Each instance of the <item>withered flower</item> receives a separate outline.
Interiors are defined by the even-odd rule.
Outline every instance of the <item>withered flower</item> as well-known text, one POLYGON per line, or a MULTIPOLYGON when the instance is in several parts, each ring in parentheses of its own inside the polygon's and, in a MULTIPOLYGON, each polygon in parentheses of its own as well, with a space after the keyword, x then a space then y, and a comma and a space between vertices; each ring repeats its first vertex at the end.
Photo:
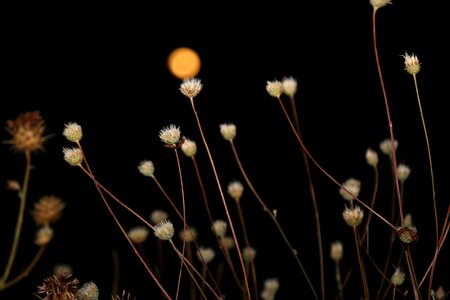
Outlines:
POLYGON ((79 280, 75 278, 72 278, 72 275, 67 273, 58 273, 60 274, 53 275, 44 279, 44 283, 38 287, 37 294, 43 294, 46 296, 41 300, 52 300, 56 299, 63 300, 78 300, 76 295, 78 288, 79 280))
POLYGON ((12 139, 4 141, 7 144, 11 144, 13 149, 18 152, 33 152, 44 149, 43 146, 44 142, 50 137, 48 136, 43 136, 45 129, 45 120, 43 120, 39 111, 33 111, 20 114, 15 120, 8 120, 6 129, 8 133, 12 134, 12 139))
POLYGON ((38 202, 34 203, 34 208, 31 213, 33 218, 37 225, 48 225, 58 220, 62 216, 62 212, 66 204, 59 197, 52 195, 47 195, 49 196, 44 196, 40 198, 38 202))

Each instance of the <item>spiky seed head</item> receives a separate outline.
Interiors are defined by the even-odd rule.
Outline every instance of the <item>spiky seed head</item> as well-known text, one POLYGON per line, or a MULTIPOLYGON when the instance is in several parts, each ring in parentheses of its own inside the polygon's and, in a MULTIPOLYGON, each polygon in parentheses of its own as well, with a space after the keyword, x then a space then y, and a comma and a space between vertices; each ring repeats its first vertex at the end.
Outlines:
POLYGON ((168 213, 163 210, 159 209, 156 209, 152 211, 149 218, 151 222, 155 225, 160 223, 163 221, 168 219, 168 213))
POLYGON ((404 58, 405 69, 408 73, 412 75, 416 75, 420 70, 421 68, 419 60, 417 56, 413 54, 409 55, 406 51, 404 55, 402 55, 404 58))
POLYGON ((282 81, 282 87, 283 93, 290 97, 294 97, 294 96, 297 91, 297 83, 296 79, 291 76, 289 77, 284 77, 282 81))
POLYGON ((373 167, 376 167, 379 161, 378 153, 374 150, 370 148, 369 147, 366 151, 365 156, 367 164, 373 167))
POLYGON ((216 220, 215 220, 212 225, 212 229, 216 236, 220 237, 224 237, 226 233, 227 229, 227 224, 224 220, 220 219, 216 220))
POLYGON ((403 243, 407 243, 408 244, 417 241, 419 238, 417 232, 417 228, 414 226, 412 225, 408 225, 410 226, 402 226, 397 228, 397 234, 399 238, 403 243))
POLYGON ((54 222, 61 218, 63 209, 64 209, 65 205, 61 198, 53 195, 48 195, 40 198, 38 202, 34 204, 34 209, 30 212, 33 218, 37 225, 49 225, 54 222))
POLYGON ((37 294, 43 294, 46 296, 42 300, 78 300, 76 293, 78 289, 79 279, 73 278, 71 274, 61 273, 63 274, 55 274, 50 277, 45 278, 43 284, 38 287, 37 294))
POLYGON ((187 138, 184 141, 184 142, 181 147, 181 149, 183 152, 187 157, 191 157, 195 155, 197 152, 197 146, 195 142, 195 141, 192 140, 187 138))
POLYGON ((187 78, 189 79, 184 79, 180 86, 180 90, 182 94, 189 98, 193 98, 197 96, 200 92, 201 91, 203 86, 200 79, 194 78, 187 78))
MULTIPOLYGON (((393 147, 391 139, 384 139, 380 144, 379 146, 382 153, 390 157, 392 156, 393 151, 393 147)), ((394 140, 394 150, 396 151, 398 147, 398 141, 396 140, 394 140)))
POLYGON ((91 282, 84 283, 81 288, 78 289, 76 295, 77 293, 78 300, 98 300, 99 298, 99 290, 97 286, 94 282, 90 281, 91 282))
POLYGON ((84 158, 83 159, 83 154, 80 148, 65 148, 64 146, 63 150, 64 160, 72 166, 81 166, 82 163, 84 158))
POLYGON ((228 184, 227 191, 230 196, 236 201, 240 201, 240 199, 242 196, 244 188, 241 182, 237 180, 233 180, 228 184))
POLYGON ((220 242, 223 248, 227 250, 233 249, 236 245, 234 239, 230 236, 225 236, 221 238, 220 237, 220 242))
POLYGON ((215 257, 215 250, 210 247, 205 247, 201 246, 197 249, 196 253, 198 260, 204 264, 209 264, 215 257))
POLYGON ((127 232, 127 235, 133 243, 140 244, 144 242, 147 238, 149 234, 149 230, 147 227, 141 226, 137 226, 132 228, 127 232))
POLYGON ((165 127, 160 130, 159 135, 160 140, 168 147, 172 148, 176 148, 181 138, 181 133, 180 128, 172 124, 170 125, 165 127))
POLYGON ((34 242, 36 245, 40 246, 44 246, 48 244, 52 239, 54 234, 54 232, 52 228, 48 226, 43 226, 37 230, 36 235, 34 242))
POLYGON ((164 220, 156 225, 154 228, 154 233, 157 238, 161 240, 171 240, 174 234, 174 227, 172 223, 168 220, 164 220))
POLYGON ((266 90, 269 94, 270 96, 278 98, 279 97, 280 97, 283 92, 283 84, 279 80, 276 80, 272 81, 267 81, 266 86, 266 90))
POLYGON ((336 241, 331 243, 330 254, 331 259, 336 262, 338 262, 342 259, 343 255, 343 245, 341 241, 336 241))
POLYGON ((245 246, 242 250, 242 255, 243 259, 246 263, 250 263, 250 262, 254 261, 255 258, 257 253, 256 249, 250 246, 245 246))
POLYGON ((20 114, 18 116, 15 120, 8 120, 6 130, 13 138, 4 142, 7 144, 11 144, 13 149, 18 152, 34 152, 44 149, 43 145, 46 140, 48 140, 49 136, 43 136, 45 129, 45 120, 41 116, 40 111, 33 111, 20 114))
POLYGON ((83 136, 82 127, 78 124, 74 122, 71 122, 64 125, 63 136, 67 138, 66 139, 72 142, 78 143, 82 138, 83 136))
POLYGON ((349 226, 356 227, 361 224, 362 221, 364 216, 364 212, 363 211, 359 206, 356 205, 350 208, 348 207, 344 208, 343 217, 344 220, 349 226))
POLYGON ((185 230, 183 229, 179 231, 179 236, 180 240, 185 241, 187 244, 196 240, 198 236, 198 231, 193 227, 189 227, 185 230))
POLYGON ((349 178, 343 183, 341 188, 339 190, 340 195, 346 200, 348 201, 352 201, 359 196, 360 191, 361 187, 361 183, 360 180, 353 178, 349 178))
POLYGON ((278 290, 280 285, 279 282, 278 278, 267 278, 266 280, 265 278, 263 285, 264 285, 264 289, 269 291, 273 293, 276 293, 278 290))
POLYGON ((401 163, 397 166, 397 173, 398 179, 402 182, 406 181, 406 178, 407 180, 409 176, 411 172, 411 171, 410 167, 405 164, 401 163))
POLYGON ((389 4, 392 4, 392 0, 370 0, 370 4, 372 5, 375 10, 376 10, 389 4))
POLYGON ((155 167, 153 162, 149 160, 142 160, 138 165, 138 169, 141 174, 148 177, 154 177, 154 175, 155 167))
POLYGON ((225 140, 230 141, 231 141, 235 138, 236 134, 236 128, 235 124, 231 123, 224 123, 219 125, 221 134, 225 140))
POLYGON ((391 277, 391 283, 395 286, 399 286, 403 284, 405 279, 405 273, 400 269, 402 268, 396 268, 394 272, 391 277))

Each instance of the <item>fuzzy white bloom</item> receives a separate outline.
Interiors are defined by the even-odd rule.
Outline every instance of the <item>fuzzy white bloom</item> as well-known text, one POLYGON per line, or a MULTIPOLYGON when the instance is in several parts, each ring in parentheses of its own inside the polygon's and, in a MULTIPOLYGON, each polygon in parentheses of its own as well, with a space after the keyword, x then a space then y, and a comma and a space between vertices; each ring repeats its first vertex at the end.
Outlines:
POLYGON ((406 227, 411 226, 413 225, 412 218, 412 214, 410 213, 407 214, 406 213, 403 219, 403 226, 406 227))
POLYGON ((408 73, 412 75, 416 75, 420 70, 421 69, 419 60, 417 56, 413 54, 409 55, 408 53, 404 53, 406 54, 402 55, 404 58, 405 69, 408 73))
POLYGON ((400 268, 396 268, 395 271, 391 277, 391 283, 395 286, 399 286, 403 284, 405 279, 405 274, 400 268))
POLYGON ((292 77, 287 77, 283 78, 282 83, 282 85, 283 93, 287 95, 287 96, 294 97, 294 96, 297 91, 297 83, 296 79, 291 76, 292 77))
POLYGON ((64 148, 66 147, 63 148, 64 160, 72 166, 79 166, 82 164, 83 160, 83 154, 80 148, 64 148))
POLYGON ((330 254, 331 259, 335 261, 335 262, 339 262, 342 259, 343 255, 343 245, 341 241, 336 241, 331 243, 330 254))
POLYGON ((235 247, 236 245, 234 239, 230 236, 225 236, 221 238, 220 237, 220 242, 223 248, 227 250, 229 250, 235 247))
POLYGON ((279 280, 276 278, 269 278, 264 280, 264 287, 262 292, 261 293, 261 299, 264 300, 271 300, 275 299, 275 297, 280 285, 279 284, 279 280))
POLYGON ((180 128, 172 124, 163 128, 159 131, 159 136, 160 140, 170 147, 174 147, 177 145, 181 138, 181 133, 180 128))
POLYGON ((155 176, 154 175, 155 168, 153 162, 149 160, 144 160, 139 163, 138 168, 139 172, 145 176, 151 177, 155 176))
POLYGON ((198 233, 196 229, 192 227, 189 227, 185 230, 183 229, 179 231, 179 238, 187 243, 189 243, 194 241, 197 239, 198 233))
POLYGON ((82 287, 77 290, 77 299, 82 300, 98 300, 99 298, 99 290, 97 286, 94 282, 90 281, 91 282, 84 283, 82 287))
POLYGON ((404 182, 409 177, 411 170, 407 165, 400 163, 397 168, 397 173, 398 179, 402 182, 404 182))
POLYGON ((63 131, 63 136, 65 136, 69 141, 74 142, 79 142, 83 136, 83 134, 81 126, 76 123, 72 122, 65 124, 65 127, 63 131))
POLYGON ((183 144, 182 143, 181 149, 183 152, 187 157, 191 157, 195 155, 197 152, 197 147, 196 143, 192 140, 186 138, 183 144))
POLYGON ((244 261, 248 263, 253 262, 255 258, 257 253, 256 249, 250 246, 247 246, 242 249, 242 256, 244 261))
POLYGON ((171 240, 174 234, 174 229, 173 225, 170 221, 166 220, 164 220, 154 227, 154 234, 158 239, 163 240, 171 240))
POLYGON ((363 220, 364 214, 363 210, 358 206, 355 205, 353 208, 350 208, 346 207, 343 213, 343 216, 344 220, 349 226, 356 227, 361 224, 362 220, 363 220))
POLYGON ((370 0, 370 4, 372 5, 375 10, 382 7, 386 6, 388 4, 392 4, 392 0, 370 0))
POLYGON ((73 274, 73 269, 71 265, 63 263, 59 264, 58 264, 53 267, 53 274, 57 275, 60 274, 73 274))
POLYGON ((153 211, 152 212, 150 215, 150 221, 154 224, 158 224, 168 219, 168 213, 162 210, 158 209, 157 209, 153 211))
POLYGON ((40 246, 44 246, 48 244, 52 239, 54 234, 54 232, 52 228, 48 226, 43 226, 36 232, 36 236, 34 242, 36 245, 40 246))
POLYGON ((210 247, 204 247, 200 246, 197 250, 196 253, 198 260, 203 263, 206 264, 210 263, 215 257, 215 251, 210 247))
POLYGON ((343 183, 341 188, 339 190, 340 195, 346 200, 349 201, 353 201, 353 199, 358 197, 360 192, 361 186, 361 182, 358 180, 354 178, 349 178, 343 183))
MULTIPOLYGON (((393 148, 391 139, 385 139, 380 143, 379 147, 383 154, 390 156, 392 156, 393 148)), ((398 147, 398 141, 396 140, 394 140, 394 145, 396 151, 398 147)))
POLYGON ((378 153, 374 150, 370 148, 369 147, 366 151, 365 155, 366 161, 370 166, 376 167, 379 161, 378 153))
POLYGON ((212 229, 216 236, 220 237, 224 237, 226 233, 228 224, 223 220, 219 219, 220 220, 216 220, 213 222, 212 229))
POLYGON ((268 92, 270 96, 278 98, 279 97, 280 97, 283 92, 283 83, 277 80, 273 80, 275 81, 267 81, 266 86, 266 91, 268 92))
POLYGON ((227 191, 230 196, 236 201, 240 201, 240 199, 242 196, 244 188, 241 182, 236 180, 234 180, 228 184, 227 191))
POLYGON ((149 234, 149 229, 146 227, 140 226, 136 226, 138 227, 134 227, 128 231, 127 235, 133 243, 139 244, 144 242, 147 238, 149 234))
POLYGON ((224 123, 219 125, 220 127, 220 131, 222 135, 225 140, 229 141, 234 139, 236 135, 236 126, 232 123, 224 123))
POLYGON ((180 86, 180 90, 182 94, 189 98, 193 98, 197 96, 200 92, 201 91, 203 86, 200 79, 194 78, 187 78, 189 79, 184 79, 181 85, 180 86))

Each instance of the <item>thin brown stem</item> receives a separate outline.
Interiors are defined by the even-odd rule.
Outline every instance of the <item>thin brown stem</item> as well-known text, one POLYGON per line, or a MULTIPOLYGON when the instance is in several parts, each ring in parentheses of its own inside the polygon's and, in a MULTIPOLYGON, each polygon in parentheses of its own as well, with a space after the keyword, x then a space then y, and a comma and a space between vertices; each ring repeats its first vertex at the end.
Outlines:
POLYGON ((436 236, 436 241, 438 241, 439 237, 438 218, 436 202, 436 198, 435 185, 434 174, 432 160, 430 147, 428 135, 426 126, 425 121, 423 114, 418 86, 416 75, 413 75, 414 82, 416 94, 417 95, 418 105, 419 109, 425 137, 427 148, 428 157, 430 172, 431 184, 432 192, 432 196, 434 211, 435 224, 436 236))
POLYGON ((354 238, 355 240, 355 245, 357 253, 358 261, 360 268, 362 283, 363 283, 364 297, 367 300, 371 299, 370 298, 370 297, 365 269, 365 268, 360 251, 360 246, 361 242, 359 234, 356 227, 353 227, 354 238))
MULTIPOLYGON (((311 197, 314 213, 316 230, 318 247, 319 255, 320 279, 321 285, 321 290, 322 300, 326 300, 325 287, 324 264, 324 260, 322 240, 320 220, 319 213, 316 196, 311 174, 308 157, 305 152, 303 148, 301 148, 302 154, 303 159, 308 180, 309 189, 311 197)), ((301 139, 301 135, 299 119, 297 114, 297 110, 294 97, 290 96, 291 109, 293 114, 293 117, 298 134, 301 139)))
POLYGON ((318 295, 304 267, 298 256, 298 252, 291 244, 273 212, 269 209, 263 200, 257 192, 249 178, 241 162, 235 147, 233 140, 230 140, 230 142, 235 159, 244 178, 246 182, 250 188, 255 197, 258 201, 262 207, 265 212, 269 214, 270 217, 276 226, 282 237, 284 241, 290 250, 295 259, 296 262, 300 268, 302 273, 304 276, 311 290, 314 295, 315 299, 319 299, 318 295))
POLYGON ((7 280, 9 276, 16 257, 17 252, 22 231, 25 210, 30 177, 31 165, 31 155, 30 151, 26 150, 25 153, 25 166, 24 177, 22 187, 20 193, 20 204, 17 219, 14 235, 13 241, 11 245, 11 249, 10 253, 4 272, 0 281, 0 286, 4 284, 7 280))
POLYGON ((190 97, 191 106, 194 113, 199 130, 211 164, 214 174, 215 178, 220 194, 228 220, 234 241, 236 245, 237 250, 245 281, 246 285, 245 286, 250 300, 251 299, 251 295, 249 287, 248 282, 247 274, 245 270, 245 266, 239 244, 232 221, 222 188, 222 186, 217 172, 214 161, 205 138, 199 117, 195 108, 194 99, 190 97))
POLYGON ((29 275, 41 258, 45 252, 46 246, 40 246, 36 254, 28 266, 19 274, 15 277, 4 284, 0 286, 0 291, 1 291, 10 287, 21 281, 23 279, 29 275))
MULTIPOLYGON (((378 188, 379 176, 377 167, 374 167, 374 179, 373 190, 371 199, 370 204, 370 206, 373 210, 375 202, 377 194, 378 188)), ((369 251, 369 231, 370 223, 372 215, 372 211, 369 211, 369 213, 367 217, 366 224, 366 225, 361 239, 363 243, 365 239, 366 241, 366 246, 368 253, 369 251)))

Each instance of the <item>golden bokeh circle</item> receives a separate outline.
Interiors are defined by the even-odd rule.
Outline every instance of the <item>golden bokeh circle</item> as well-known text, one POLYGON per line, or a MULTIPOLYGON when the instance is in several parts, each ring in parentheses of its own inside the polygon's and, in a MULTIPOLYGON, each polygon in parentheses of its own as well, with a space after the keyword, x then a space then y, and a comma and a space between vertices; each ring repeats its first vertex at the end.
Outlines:
POLYGON ((201 65, 201 61, 199 56, 196 51, 188 47, 180 47, 173 50, 169 55, 167 61, 167 65, 170 72, 177 78, 182 79, 190 78, 194 77, 199 73, 201 65))

